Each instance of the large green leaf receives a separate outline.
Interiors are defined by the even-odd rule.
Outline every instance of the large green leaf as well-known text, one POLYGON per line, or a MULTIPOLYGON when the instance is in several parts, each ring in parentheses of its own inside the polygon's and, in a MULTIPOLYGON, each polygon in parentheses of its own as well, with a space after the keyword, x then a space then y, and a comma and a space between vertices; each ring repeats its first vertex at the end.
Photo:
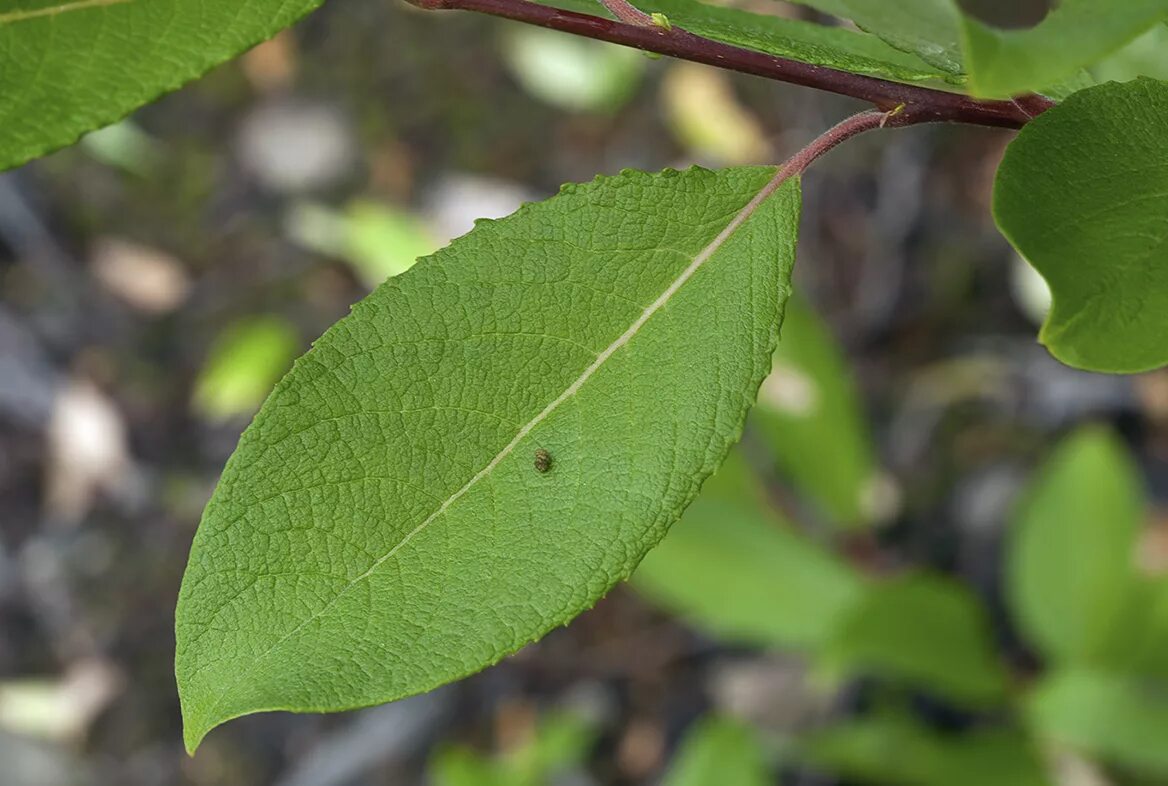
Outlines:
POLYGON ((992 97, 1006 97, 1044 88, 1073 76, 1076 72, 1108 56, 1153 27, 1168 14, 1168 0, 1062 0, 1041 23, 1031 28, 1010 30, 995 29, 968 16, 963 17, 963 34, 965 61, 971 90, 976 94, 992 97))
MULTIPOLYGON (((876 37, 857 31, 755 13, 689 0, 638 0, 633 4, 646 13, 664 13, 670 23, 697 35, 730 44, 808 63, 907 82, 911 82, 950 78, 952 74, 929 64, 917 57, 888 45, 876 37)), ((597 0, 539 0, 547 5, 594 14, 601 13, 597 0)))
POLYGON ((380 287, 322 337, 275 389, 229 462, 196 535, 177 610, 177 671, 188 747, 194 748, 210 728, 233 717, 262 710, 328 711, 378 703, 417 693, 479 670, 577 615, 629 573, 683 511, 741 433, 743 420, 769 367, 788 290, 798 220, 799 186, 793 180, 767 200, 756 200, 772 169, 621 174, 574 187, 498 222, 480 222, 473 232, 380 287))
POLYGON ((701 721, 688 733, 676 758, 663 781, 664 786, 764 786, 773 782, 759 736, 752 728, 730 718, 710 717, 701 721))
POLYGON ((1029 698, 1028 717, 1036 732, 1042 736, 1092 756, 1109 760, 1148 773, 1168 777, 1168 747, 1163 743, 1168 737, 1168 685, 1093 670, 1068 670, 1057 672, 1041 682, 1029 698))
POLYGON ((1137 472, 1129 455, 1115 437, 1101 428, 1084 429, 1060 445, 1026 497, 1014 522, 1008 560, 1008 595, 1014 615, 1025 636, 1049 661, 1084 664, 1097 663, 1117 649, 1130 649, 1131 641, 1124 631, 1132 622, 1130 609, 1138 590, 1134 566, 1136 542, 1143 523, 1143 497, 1137 472))
POLYGON ((323 0, 22 0, 0 3, 0 171, 73 142, 83 133, 116 121, 134 109, 183 84, 272 35, 318 6, 323 0))
POLYGON ((880 473, 861 400, 845 356, 830 330, 806 303, 794 297, 788 307, 771 376, 763 383, 750 423, 765 441, 780 471, 816 503, 830 521, 845 528, 873 524, 889 506, 886 498, 895 494, 880 473))
POLYGON ((1125 84, 1107 84, 1081 91, 1027 125, 1009 147, 998 174, 994 197, 994 215, 1004 234, 1047 280, 1053 294, 1053 306, 1040 338, 1061 361, 1085 369, 1113 372, 1136 372, 1168 364, 1168 122, 1168 83, 1140 78, 1125 84))
POLYGON ((985 612, 964 586, 939 576, 911 573, 872 587, 860 603, 854 605, 823 652, 826 665, 836 670, 879 677, 924 688, 954 701, 985 706, 1001 699, 1005 686, 1005 673, 996 657, 985 612))
POLYGON ((732 641, 779 646, 813 648, 826 641, 841 617, 861 594, 861 580, 832 553, 791 529, 773 510, 740 454, 736 452, 725 462, 665 540, 646 557, 634 576, 634 585, 647 596, 705 630, 732 641))

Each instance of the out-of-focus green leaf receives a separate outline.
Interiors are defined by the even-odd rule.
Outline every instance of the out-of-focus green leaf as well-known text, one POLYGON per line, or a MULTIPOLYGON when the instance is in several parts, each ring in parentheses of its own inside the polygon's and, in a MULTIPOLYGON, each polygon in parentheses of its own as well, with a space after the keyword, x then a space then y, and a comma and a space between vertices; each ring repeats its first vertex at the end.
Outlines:
POLYGON ((823 652, 824 662, 829 669, 884 678, 916 686, 957 702, 981 707, 1001 700, 1007 679, 995 652, 985 611, 963 585, 940 577, 918 574, 894 578, 871 587, 861 602, 854 605, 823 652))
POLYGON ((280 31, 319 5, 319 0, 55 0, 8 0, 0 4, 0 171, 73 142, 86 132, 119 120, 134 109, 179 86, 280 31))
POLYGON ((679 62, 671 66, 662 81, 661 95, 665 116, 674 135, 695 155, 704 161, 722 164, 756 163, 767 158, 770 148, 762 124, 735 97, 732 83, 726 72, 693 63, 679 62))
POLYGON ((1093 756, 1151 774, 1168 778, 1168 683, 1146 681, 1105 672, 1086 670, 1062 670, 1054 673, 1037 686, 1028 702, 1028 716, 1036 734, 1093 756))
POLYGON ((770 448, 779 469, 818 504, 830 520, 842 526, 853 527, 873 523, 887 514, 894 491, 879 471, 864 412, 846 360, 829 329, 804 301, 794 297, 790 302, 772 372, 760 390, 759 397, 751 422, 770 448))
POLYGON ((1156 25, 1149 31, 1135 40, 1115 54, 1092 67, 1091 72, 1099 83, 1110 81, 1122 82, 1131 81, 1141 76, 1145 76, 1168 81, 1168 25, 1156 25))
POLYGON ((372 287, 409 269, 421 257, 435 252, 437 245, 425 224, 415 216, 387 205, 365 200, 351 202, 342 213, 316 204, 302 204, 291 212, 287 222, 289 234, 300 243, 321 253, 338 257, 350 263, 363 282, 372 287))
POLYGON ((1096 371, 1127 373, 1151 369, 1168 363, 1168 242, 1163 220, 1168 211, 1168 83, 1141 79, 1123 84, 1110 83, 1080 91, 1028 124, 1011 144, 998 172, 994 196, 994 212, 998 225, 1022 255, 1035 266, 1051 286, 1053 306, 1040 338, 1057 358, 1070 365, 1096 371))
POLYGON ((504 767, 512 777, 508 784, 516 783, 518 779, 524 778, 537 783, 583 762, 596 737, 592 724, 585 719, 570 712, 556 712, 541 718, 537 725, 532 739, 504 757, 504 767))
POLYGON ((755 731, 742 723, 727 718, 711 717, 698 722, 687 735, 663 782, 663 786, 766 786, 774 781, 769 769, 766 754, 755 731))
POLYGON ((292 364, 300 343, 295 327, 285 319, 274 316, 262 316, 243 320, 230 325, 217 337, 196 383, 193 403, 196 410, 206 417, 220 419, 250 414, 256 410, 271 391, 274 385, 292 364))
MULTIPOLYGON (((909 53, 886 44, 877 37, 853 30, 749 12, 690 0, 639 0, 633 4, 644 12, 664 14, 673 24, 697 35, 730 44, 808 63, 906 82, 952 79, 952 72, 934 66, 909 53)), ((539 0, 549 5, 594 14, 601 13, 601 6, 594 0, 539 0)))
POLYGON ((969 75, 969 87, 976 94, 988 97, 1007 97, 1044 88, 1072 76, 1082 68, 1091 66, 1149 30, 1168 15, 1168 0, 1063 0, 1037 25, 1031 28, 1008 30, 995 29, 963 14, 963 37, 966 68, 969 75))
POLYGON ((503 40, 503 53, 510 70, 523 87, 534 96, 554 106, 571 111, 589 112, 616 110, 631 98, 639 85, 646 59, 635 50, 603 42, 565 35, 541 28, 518 26, 507 30, 503 40))
POLYGON ((524 784, 513 784, 505 780, 506 775, 495 761, 469 748, 462 746, 441 746, 432 756, 429 764, 428 775, 434 786, 527 786, 524 784))
POLYGON ((161 155, 158 142, 130 120, 124 120, 88 134, 82 138, 82 145, 91 156, 104 163, 138 175, 146 175, 158 164, 161 155))
POLYGON ((702 493, 662 543, 649 553, 632 578, 635 588, 704 631, 732 641, 797 648, 816 648, 826 640, 841 618, 861 594, 861 580, 836 556, 789 528, 766 501, 739 450, 734 452, 703 488, 702 493))
POLYGON ((1039 757, 1030 741, 1020 732, 1007 729, 978 731, 957 735, 942 734, 903 715, 888 713, 850 722, 813 735, 806 744, 806 758, 821 769, 846 777, 899 786, 1054 786, 1045 774, 1039 757))
POLYGON ((1119 647, 1130 648, 1131 640, 1124 642, 1125 625, 1131 621, 1128 609, 1137 592, 1134 564, 1136 543, 1143 521, 1143 497, 1140 480, 1131 458, 1117 438, 1103 428, 1084 428, 1060 444, 1026 495, 1013 524, 1007 564, 1009 601, 1017 622, 1030 642, 1051 662, 1095 664, 1119 647))
POLYGON ((572 712, 556 712, 540 718, 531 737, 514 749, 493 758, 461 746, 440 747, 431 759, 428 773, 435 786, 552 786, 557 777, 577 766, 583 761, 596 736, 591 723, 572 712))

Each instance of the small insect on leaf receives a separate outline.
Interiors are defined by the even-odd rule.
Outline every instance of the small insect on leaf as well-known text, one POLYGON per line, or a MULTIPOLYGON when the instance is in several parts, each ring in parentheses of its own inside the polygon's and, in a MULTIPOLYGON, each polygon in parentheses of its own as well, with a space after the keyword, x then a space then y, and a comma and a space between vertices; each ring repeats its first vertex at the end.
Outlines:
POLYGON ((549 452, 541 448, 535 451, 534 468, 541 473, 547 473, 550 469, 552 465, 552 458, 549 452))

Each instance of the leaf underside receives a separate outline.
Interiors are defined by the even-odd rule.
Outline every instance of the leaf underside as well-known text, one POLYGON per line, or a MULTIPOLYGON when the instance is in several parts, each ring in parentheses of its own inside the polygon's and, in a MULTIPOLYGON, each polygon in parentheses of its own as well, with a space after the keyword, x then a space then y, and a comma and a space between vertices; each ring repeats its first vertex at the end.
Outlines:
POLYGON ((243 437, 199 525, 178 603, 176 667, 188 746, 192 751, 211 728, 233 717, 264 710, 331 711, 380 703, 427 690, 481 669, 582 612, 631 571, 679 515, 737 439, 774 350, 788 288, 799 212, 799 183, 789 182, 752 212, 743 210, 773 174, 770 168, 625 174, 574 187, 499 222, 480 222, 474 231, 375 291, 321 338, 279 385, 243 437), (547 451, 551 468, 532 466, 537 449, 547 451))

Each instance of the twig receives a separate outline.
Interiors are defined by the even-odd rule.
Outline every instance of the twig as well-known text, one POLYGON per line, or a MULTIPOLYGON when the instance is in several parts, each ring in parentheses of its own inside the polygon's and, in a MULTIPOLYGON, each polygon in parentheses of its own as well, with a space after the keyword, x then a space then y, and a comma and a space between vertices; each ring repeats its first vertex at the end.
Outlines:
POLYGON ((1004 101, 985 101, 942 90, 900 83, 779 57, 703 38, 673 25, 660 25, 640 19, 645 15, 630 6, 626 0, 605 0, 605 6, 622 5, 641 16, 628 15, 635 21, 616 21, 558 9, 525 0, 406 0, 419 7, 430 10, 467 10, 487 14, 766 78, 814 88, 863 100, 886 112, 901 106, 917 122, 955 122, 1018 129, 1038 114, 1054 105, 1049 99, 1034 94, 1004 101))

